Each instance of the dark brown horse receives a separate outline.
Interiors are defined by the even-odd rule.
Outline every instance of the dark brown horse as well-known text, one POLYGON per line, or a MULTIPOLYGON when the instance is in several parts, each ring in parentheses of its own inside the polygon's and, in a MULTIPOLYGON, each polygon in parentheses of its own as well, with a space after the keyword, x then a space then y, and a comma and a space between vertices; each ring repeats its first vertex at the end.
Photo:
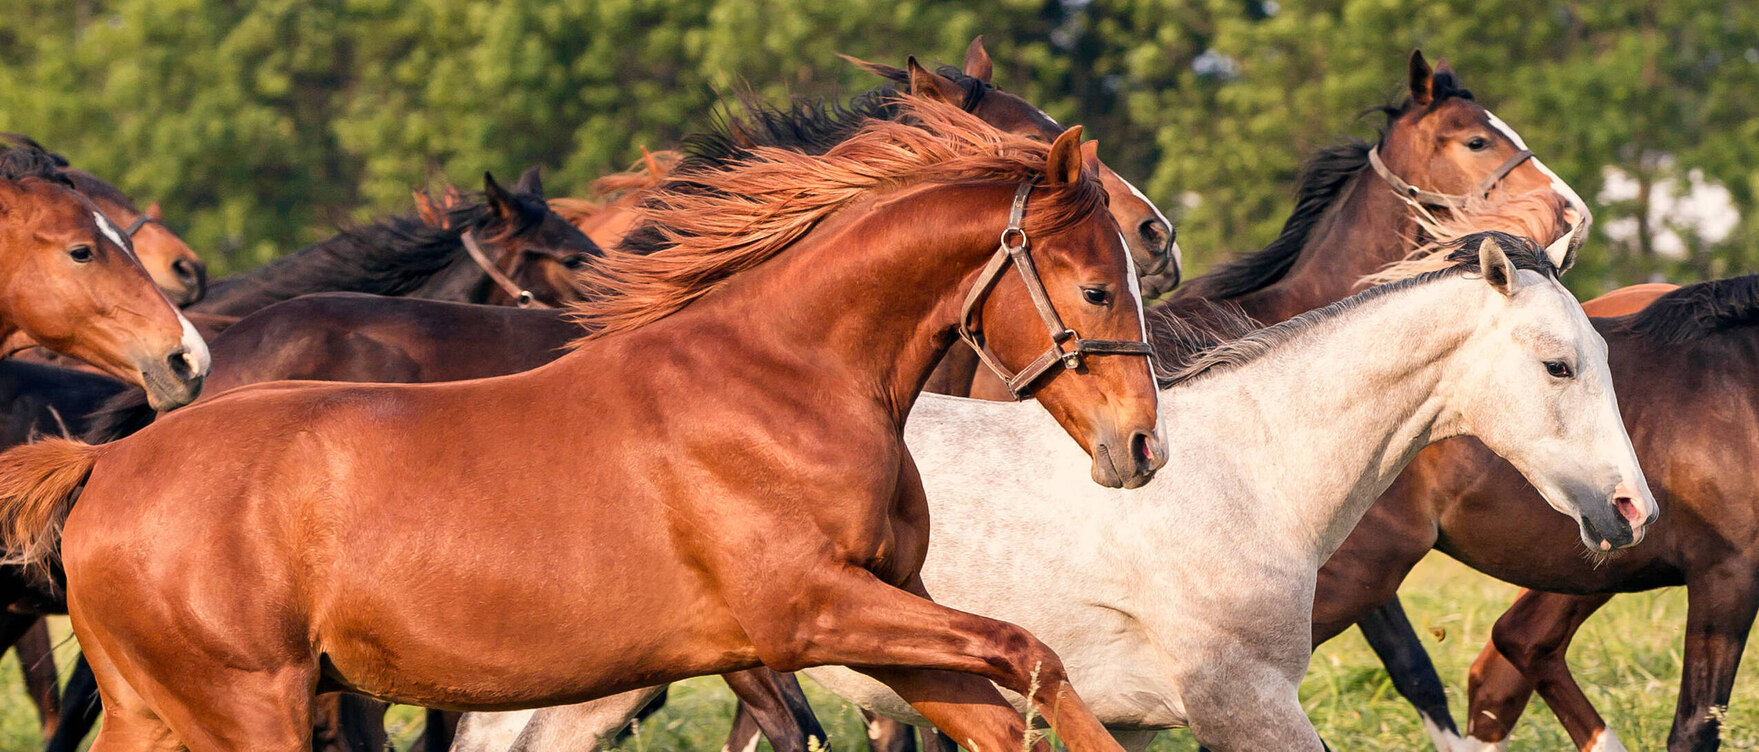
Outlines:
MULTIPOLYGON (((583 311, 589 338, 551 366, 497 379, 427 385, 288 384, 239 390, 102 448, 56 440, 13 450, 3 464, 12 551, 40 552, 74 482, 86 484, 62 544, 70 611, 109 708, 98 749, 148 749, 172 737, 194 749, 306 749, 312 692, 343 688, 440 707, 513 707, 579 699, 704 673, 834 662, 860 666, 913 699, 920 710, 978 747, 1018 744, 1025 726, 988 681, 1028 694, 1072 748, 1116 749, 1067 684, 1055 656, 1019 629, 931 604, 916 584, 928 522, 900 429, 917 390, 963 320, 981 328, 1002 362, 1018 367, 1049 344, 1040 315, 1053 306, 1069 326, 1093 339, 1138 337, 1142 318, 1125 296, 1129 262, 1096 180, 1084 172, 1074 130, 1050 146, 1004 135, 951 107, 914 103, 911 124, 875 122, 821 158, 766 147, 727 155, 718 170, 698 172, 651 208, 664 251, 610 256, 583 311), (960 315, 960 303, 976 286, 1017 193, 1045 297, 1010 275, 985 296, 977 320, 960 315), (687 388, 712 371, 717 389, 687 388), (791 540, 754 558, 759 542, 791 540), (849 284, 874 292, 851 302, 849 284), (238 467, 202 467, 197 455, 238 467)), ((1037 397, 1096 458, 1096 478, 1134 487, 1158 465, 1153 386, 1144 358, 1090 352, 1077 368, 1035 382, 1037 397)))
POLYGON ((509 192, 485 173, 482 199, 450 208, 443 223, 437 226, 417 217, 399 217, 343 233, 252 271, 214 281, 205 300, 189 307, 189 311, 239 317, 276 302, 309 293, 342 291, 478 303, 509 304, 515 297, 499 285, 467 248, 466 235, 477 241, 487 262, 543 304, 556 305, 577 298, 571 279, 574 271, 588 263, 599 250, 584 234, 550 210, 543 200, 541 183, 535 166, 509 192))
POLYGON ((75 190, 57 158, 31 146, 14 146, 0 153, 0 245, 7 249, 0 266, 0 356, 38 345, 89 364, 120 380, 143 387, 151 404, 157 409, 173 409, 196 398, 209 365, 206 345, 141 267, 125 237, 89 199, 75 190))

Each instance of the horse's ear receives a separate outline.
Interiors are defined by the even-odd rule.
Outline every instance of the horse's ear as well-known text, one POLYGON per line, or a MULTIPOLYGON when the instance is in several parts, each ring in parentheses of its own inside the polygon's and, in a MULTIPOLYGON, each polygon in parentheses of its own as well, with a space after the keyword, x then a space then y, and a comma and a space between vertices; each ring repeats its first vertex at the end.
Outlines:
POLYGON ((1081 146, 1081 153, 1085 164, 1088 168, 1097 170, 1100 166, 1100 162, 1098 154, 1098 141, 1096 139, 1085 142, 1081 146))
POLYGON ((1420 50, 1413 50, 1409 62, 1410 84, 1410 93, 1412 101, 1417 105, 1422 106, 1430 104, 1433 99, 1432 83, 1433 79, 1433 72, 1420 50))
POLYGON ((908 72, 901 68, 867 61, 848 55, 839 53, 839 57, 863 70, 874 74, 898 84, 907 84, 910 78, 908 72))
POLYGON ((966 51, 963 66, 964 73, 985 83, 990 83, 993 75, 993 63, 983 44, 983 35, 978 35, 972 41, 966 51))
POLYGON ((1573 224, 1563 235, 1546 247, 1545 253, 1560 275, 1567 271, 1573 264, 1575 257, 1573 245, 1577 232, 1581 229, 1581 224, 1573 224))
POLYGON ((1048 185, 1063 185, 1077 183, 1081 178, 1084 167, 1080 141, 1082 126, 1076 125, 1063 132, 1053 143, 1048 153, 1045 174, 1048 185))
POLYGON ((1494 288, 1505 295, 1512 295, 1514 291, 1515 269, 1500 245, 1493 238, 1485 237, 1481 242, 1478 250, 1479 260, 1483 278, 1494 288))
POLYGON ((909 78, 909 91, 913 95, 935 100, 960 107, 964 102, 965 92, 957 83, 946 77, 928 70, 919 64, 915 57, 911 56, 907 61, 907 67, 909 78))
POLYGON ((412 197, 418 218, 425 224, 434 227, 443 228, 442 214, 429 194, 423 189, 412 189, 412 197))
POLYGON ((525 194, 541 199, 544 195, 540 172, 541 166, 534 164, 527 168, 521 175, 514 187, 514 193, 525 194))
POLYGON ((154 200, 146 209, 144 213, 151 221, 163 223, 163 214, 160 202, 154 200))
POLYGON ((451 184, 447 184, 442 191, 441 208, 448 211, 463 206, 465 202, 462 192, 456 185, 451 184))
POLYGON ((510 194, 497 183, 490 173, 484 172, 484 196, 487 203, 502 222, 510 222, 518 216, 518 205, 514 197, 510 194))

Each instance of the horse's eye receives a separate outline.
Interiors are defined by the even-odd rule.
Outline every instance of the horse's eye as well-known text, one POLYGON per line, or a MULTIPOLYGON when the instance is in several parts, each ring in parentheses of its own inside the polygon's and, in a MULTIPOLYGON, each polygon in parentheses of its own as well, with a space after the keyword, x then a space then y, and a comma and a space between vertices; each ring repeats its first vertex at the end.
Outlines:
POLYGON ((1481 136, 1475 136, 1466 143, 1466 147, 1474 151, 1479 151, 1483 150, 1489 146, 1489 140, 1481 136))
POLYGON ((94 259, 94 253, 92 248, 87 245, 79 245, 68 250, 69 256, 78 263, 88 263, 94 259))
POLYGON ((564 266, 569 269, 576 270, 586 267, 590 261, 588 254, 576 254, 567 257, 563 261, 564 266))
POLYGON ((1569 365, 1561 361, 1557 361, 1553 360, 1544 362, 1548 374, 1555 378, 1564 379, 1572 378, 1574 374, 1569 365))
POLYGON ((1103 306, 1109 304, 1111 300, 1111 295, 1109 291, 1103 288, 1091 287, 1083 288, 1083 295, 1085 300, 1090 304, 1097 306, 1103 306))

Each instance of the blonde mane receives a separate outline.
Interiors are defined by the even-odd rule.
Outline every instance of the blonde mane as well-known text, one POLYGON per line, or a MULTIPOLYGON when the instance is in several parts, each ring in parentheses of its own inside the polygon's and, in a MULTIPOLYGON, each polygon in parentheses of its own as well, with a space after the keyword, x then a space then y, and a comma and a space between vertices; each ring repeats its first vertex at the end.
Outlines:
MULTIPOLYGON (((580 277, 588 297, 574 307, 574 317, 587 331, 582 341, 639 327, 668 316, 719 287, 728 278, 771 259, 806 235, 823 219, 869 195, 923 183, 984 182, 1013 183, 1033 177, 1045 165, 1050 145, 1000 131, 957 107, 915 97, 900 96, 898 121, 868 119, 848 138, 821 155, 768 146, 743 148, 710 158, 693 158, 647 195, 637 210, 639 228, 623 246, 610 251, 580 277)), ((1103 210, 1106 194, 1091 175, 1076 184, 1035 195, 1027 228, 1049 233, 1103 210)))
POLYGON ((1492 202, 1475 198, 1462 210, 1440 217, 1419 203, 1407 200, 1419 227, 1419 234, 1430 239, 1426 242, 1411 241, 1418 246, 1403 259, 1393 262, 1357 281, 1358 289, 1401 280, 1450 266, 1447 256, 1460 239, 1478 232, 1496 231, 1530 239, 1544 246, 1570 229, 1566 214, 1569 207, 1567 200, 1553 190, 1542 189, 1492 202))
POLYGON ((578 226, 588 222, 625 199, 632 199, 640 192, 658 186, 683 159, 683 153, 671 150, 652 152, 642 148, 643 157, 624 171, 601 176, 591 183, 585 197, 564 197, 550 200, 551 209, 569 223, 578 226))

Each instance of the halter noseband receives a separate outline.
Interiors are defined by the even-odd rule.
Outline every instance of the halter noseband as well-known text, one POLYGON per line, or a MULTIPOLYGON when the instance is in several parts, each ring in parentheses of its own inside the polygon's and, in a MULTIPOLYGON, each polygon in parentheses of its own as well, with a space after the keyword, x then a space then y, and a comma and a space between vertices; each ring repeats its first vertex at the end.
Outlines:
POLYGON ((1037 177, 1021 182, 1013 199, 1008 225, 1001 235, 998 249, 984 268, 965 299, 958 325, 958 334, 978 355, 981 361, 1004 382, 1014 399, 1023 399, 1031 394, 1034 382, 1058 363, 1070 370, 1080 368, 1085 354, 1122 354, 1152 356, 1153 350, 1149 344, 1141 341, 1084 339, 1064 325, 1056 312, 1030 254, 1028 237, 1022 226, 1027 201, 1037 177), (1052 346, 1018 373, 1013 373, 986 347, 980 326, 972 325, 983 303, 1011 262, 1016 268, 1052 340, 1052 346))
POLYGON ((1511 172, 1534 155, 1530 150, 1522 149, 1485 177, 1471 194, 1444 194, 1419 189, 1394 174, 1381 160, 1377 145, 1368 151, 1368 161, 1374 171, 1405 199, 1419 204, 1450 209, 1463 209, 1471 200, 1485 198, 1497 184, 1511 172))
POLYGON ((488 257, 477 242, 473 230, 465 230, 461 236, 463 246, 470 257, 498 287, 514 299, 520 308, 551 308, 552 306, 536 299, 532 292, 522 288, 496 266, 488 257))

